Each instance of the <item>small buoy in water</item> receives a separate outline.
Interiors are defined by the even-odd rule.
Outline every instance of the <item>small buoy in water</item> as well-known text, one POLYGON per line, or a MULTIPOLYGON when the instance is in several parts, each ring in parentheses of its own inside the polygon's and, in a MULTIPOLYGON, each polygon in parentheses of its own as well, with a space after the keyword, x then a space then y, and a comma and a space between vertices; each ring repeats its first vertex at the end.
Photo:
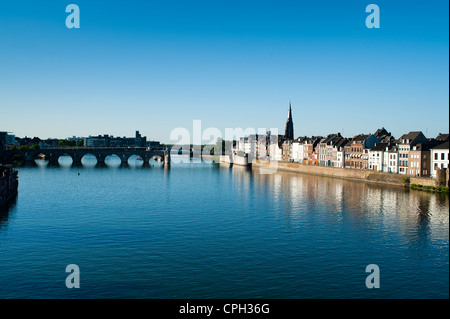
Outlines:
POLYGON ((77 174, 78 175, 80 175, 79 171, 77 174))

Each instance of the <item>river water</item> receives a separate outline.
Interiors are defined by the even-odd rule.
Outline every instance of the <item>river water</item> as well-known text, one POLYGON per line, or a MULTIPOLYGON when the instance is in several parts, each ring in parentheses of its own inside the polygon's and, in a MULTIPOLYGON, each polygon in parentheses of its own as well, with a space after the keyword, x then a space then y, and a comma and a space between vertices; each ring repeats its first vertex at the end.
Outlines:
POLYGON ((15 202, 0 214, 0 298, 302 298, 449 298, 449 196, 359 182, 290 173, 261 174, 258 169, 230 168, 205 162, 173 163, 170 170, 165 170, 158 161, 145 168, 138 160, 125 166, 112 160, 103 167, 95 166, 95 162, 84 161, 83 167, 70 166, 70 159, 55 167, 44 165, 19 168, 19 194, 15 202), (67 289, 66 284, 66 267, 74 263, 80 268, 80 288, 67 289), (380 288, 367 289, 368 264, 378 265, 380 288))

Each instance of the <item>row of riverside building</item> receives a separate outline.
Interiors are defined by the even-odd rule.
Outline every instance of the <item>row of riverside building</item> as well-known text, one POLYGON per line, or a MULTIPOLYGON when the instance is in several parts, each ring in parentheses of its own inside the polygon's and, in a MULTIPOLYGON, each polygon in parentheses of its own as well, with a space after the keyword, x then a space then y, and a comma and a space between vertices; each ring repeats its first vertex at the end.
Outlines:
POLYGON ((240 138, 237 142, 234 151, 248 154, 249 158, 255 159, 275 161, 294 162, 309 165, 316 165, 342 168, 372 170, 381 172, 392 173, 421 177, 436 177, 436 169, 449 168, 449 134, 439 134, 434 138, 428 138, 420 131, 415 131, 404 134, 398 139, 394 138, 384 127, 373 133, 357 135, 351 138, 343 137, 340 133, 330 134, 326 137, 318 136, 294 138, 291 104, 289 104, 288 117, 284 135, 272 135, 270 131, 265 134, 255 134, 240 138))

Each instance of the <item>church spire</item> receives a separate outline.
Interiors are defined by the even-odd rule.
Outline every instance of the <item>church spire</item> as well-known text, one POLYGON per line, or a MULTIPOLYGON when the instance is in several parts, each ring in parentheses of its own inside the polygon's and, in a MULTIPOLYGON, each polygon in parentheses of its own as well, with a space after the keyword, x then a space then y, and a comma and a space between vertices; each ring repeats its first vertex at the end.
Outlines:
POLYGON ((291 102, 289 102, 288 118, 287 120, 289 121, 291 119, 292 121, 292 115, 291 106, 291 102))
POLYGON ((294 138, 294 133, 292 116, 291 103, 290 101, 289 103, 288 117, 287 120, 285 130, 285 138, 289 140, 293 140, 294 138))

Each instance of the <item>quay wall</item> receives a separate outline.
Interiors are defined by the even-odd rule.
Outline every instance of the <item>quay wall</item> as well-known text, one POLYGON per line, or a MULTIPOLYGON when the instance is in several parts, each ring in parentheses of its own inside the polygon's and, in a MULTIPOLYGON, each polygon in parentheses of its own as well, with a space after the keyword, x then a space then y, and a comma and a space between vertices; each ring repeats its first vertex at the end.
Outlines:
POLYGON ((313 165, 309 165, 297 163, 281 162, 277 162, 277 164, 255 160, 253 163, 253 167, 258 168, 262 168, 306 174, 355 180, 365 181, 369 182, 385 184, 401 186, 408 186, 411 184, 417 184, 427 186, 437 186, 435 179, 429 178, 413 177, 405 175, 387 173, 368 170, 364 170, 341 168, 313 165))

